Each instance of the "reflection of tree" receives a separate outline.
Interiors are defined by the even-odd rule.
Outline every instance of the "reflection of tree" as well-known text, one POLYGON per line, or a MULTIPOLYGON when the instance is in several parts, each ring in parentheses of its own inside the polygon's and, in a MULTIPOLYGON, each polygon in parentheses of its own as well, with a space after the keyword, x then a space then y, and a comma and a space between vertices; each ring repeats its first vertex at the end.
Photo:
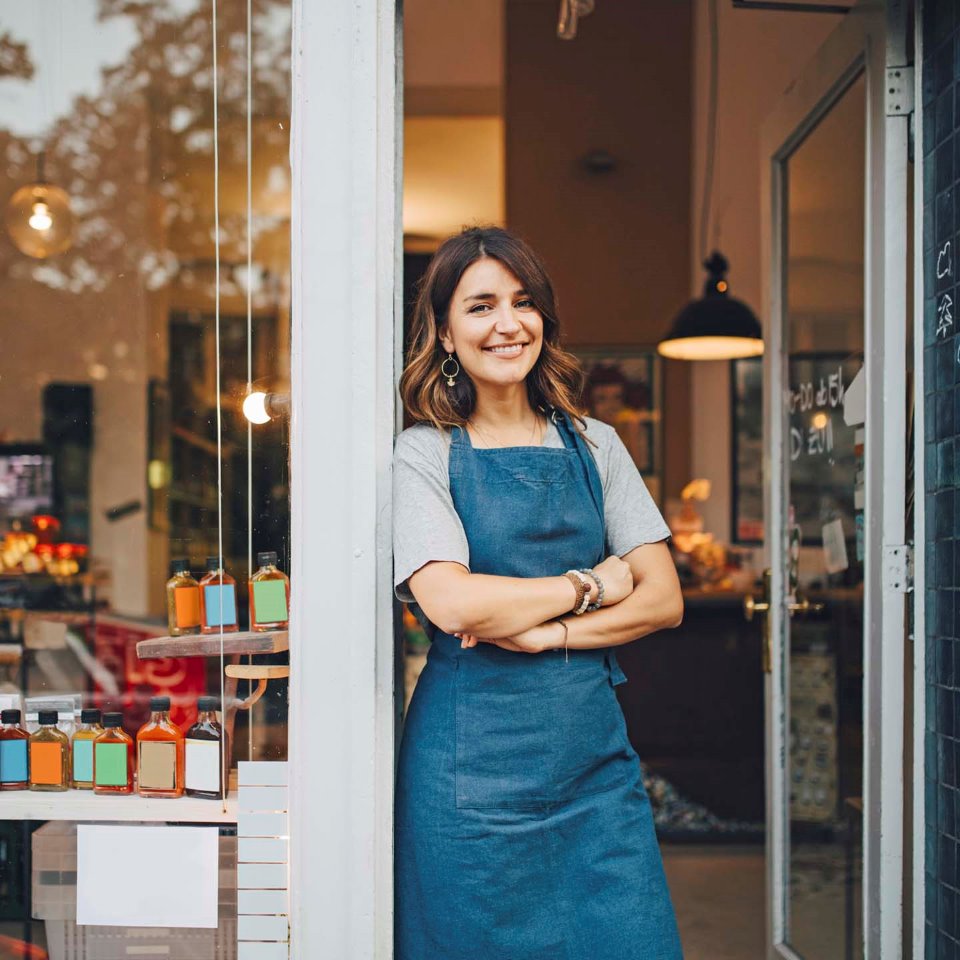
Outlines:
MULTIPOLYGON (((74 245, 67 253, 45 262, 25 259, 5 237, 0 243, 0 276, 30 280, 71 292, 100 291, 119 274, 139 274, 148 290, 162 286, 187 262, 209 260, 213 252, 213 167, 211 18, 208 4, 183 14, 183 0, 100 0, 100 18, 125 17, 134 22, 140 41, 123 64, 103 71, 102 89, 96 98, 78 97, 70 114, 58 120, 45 143, 47 176, 68 191, 77 222, 74 245)), ((283 250, 290 191, 282 159, 287 153, 290 79, 289 0, 254 0, 254 244, 255 256, 275 261, 283 250)), ((221 189, 221 241, 226 259, 241 260, 245 252, 246 72, 245 4, 221 4, 218 13, 218 85, 220 100, 220 158, 225 182, 221 189)), ((35 143, 0 129, 4 197, 36 176, 35 143)), ((27 48, 5 35, 0 39, 0 76, 30 76, 32 71, 27 48)))
POLYGON ((0 78, 7 77, 15 77, 25 79, 31 78, 34 73, 34 67, 27 53, 26 44, 18 43, 11 37, 10 33, 6 32, 0 38, 0 78))

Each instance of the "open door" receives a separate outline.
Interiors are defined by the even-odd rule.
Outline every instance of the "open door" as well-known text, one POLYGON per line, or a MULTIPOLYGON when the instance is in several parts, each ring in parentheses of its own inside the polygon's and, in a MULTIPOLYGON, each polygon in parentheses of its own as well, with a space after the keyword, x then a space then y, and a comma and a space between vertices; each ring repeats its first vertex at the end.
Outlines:
POLYGON ((900 4, 865 4, 853 9, 790 88, 763 129, 765 326, 764 395, 765 516, 768 604, 765 626, 767 797, 768 956, 808 960, 899 956, 901 941, 904 616, 907 554, 904 545, 907 167, 907 119, 912 78, 905 69, 900 4))

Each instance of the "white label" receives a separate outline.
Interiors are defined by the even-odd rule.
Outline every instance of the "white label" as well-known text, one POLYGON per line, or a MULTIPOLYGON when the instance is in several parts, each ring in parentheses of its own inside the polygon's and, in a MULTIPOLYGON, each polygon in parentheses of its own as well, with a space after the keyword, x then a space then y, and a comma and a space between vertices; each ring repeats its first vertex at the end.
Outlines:
POLYGON ((187 790, 200 790, 210 792, 220 792, 220 744, 216 742, 191 739, 186 739, 186 764, 185 783, 187 790))

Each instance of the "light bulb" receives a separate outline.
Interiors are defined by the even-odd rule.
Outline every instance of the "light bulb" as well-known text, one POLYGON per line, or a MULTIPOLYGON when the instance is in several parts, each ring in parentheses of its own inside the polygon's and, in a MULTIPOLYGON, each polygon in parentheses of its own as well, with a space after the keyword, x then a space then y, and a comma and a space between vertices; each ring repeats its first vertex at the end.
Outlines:
POLYGON ((271 417, 266 408, 267 396, 264 392, 257 391, 249 394, 244 400, 242 406, 243 413, 247 420, 255 424, 264 424, 270 421, 271 417))
POLYGON ((39 200, 33 203, 32 213, 28 221, 30 227, 38 231, 46 231, 52 226, 53 220, 50 214, 49 208, 45 202, 39 200))

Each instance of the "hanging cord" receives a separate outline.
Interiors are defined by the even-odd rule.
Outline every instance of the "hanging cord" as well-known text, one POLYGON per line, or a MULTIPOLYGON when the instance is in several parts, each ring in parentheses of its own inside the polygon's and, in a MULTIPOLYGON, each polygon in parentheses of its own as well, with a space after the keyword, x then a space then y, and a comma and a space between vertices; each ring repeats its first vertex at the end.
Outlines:
MULTIPOLYGON (((219 197, 219 127, 217 73, 217 0, 211 0, 212 10, 212 57, 214 199, 215 292, 216 421, 217 443, 217 510, 220 618, 220 669, 221 709, 224 729, 226 724, 228 706, 225 702, 225 673, 223 599, 223 529, 222 438, 220 316, 221 286, 219 197)), ((227 811, 227 763, 226 744, 221 734, 221 798, 223 813, 227 811)))
MULTIPOLYGON (((247 222, 246 226, 247 258, 247 322, 246 331, 247 353, 247 396, 252 392, 252 79, 253 64, 252 57, 252 0, 247 0, 246 46, 247 60, 246 116, 247 126, 246 134, 247 182, 247 222)), ((253 573, 253 505, 252 424, 248 419, 247 424, 247 476, 248 496, 247 539, 248 579, 253 573)), ((247 712, 248 737, 248 760, 253 760, 253 722, 252 711, 247 712)), ((248 697, 253 695, 253 678, 248 683, 248 697)), ((248 658, 248 664, 253 665, 252 653, 248 658)))
POLYGON ((707 123, 707 145, 704 168, 704 178, 701 202, 699 237, 701 256, 701 261, 706 261, 709 255, 708 246, 708 228, 713 186, 717 133, 719 49, 719 34, 717 10, 717 0, 708 0, 710 44, 710 56, 707 123))

